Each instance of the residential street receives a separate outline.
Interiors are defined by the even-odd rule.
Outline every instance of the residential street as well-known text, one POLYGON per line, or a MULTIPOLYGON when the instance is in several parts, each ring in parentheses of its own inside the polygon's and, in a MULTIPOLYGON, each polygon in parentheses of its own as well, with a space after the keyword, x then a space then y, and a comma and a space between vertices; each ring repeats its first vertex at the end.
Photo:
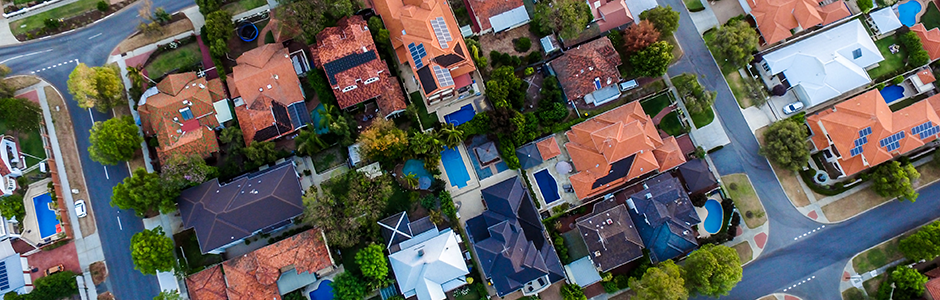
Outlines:
MULTIPOLYGON (((105 167, 91 160, 87 152, 89 142, 87 133, 95 121, 102 121, 111 117, 111 113, 104 114, 79 108, 68 92, 66 81, 77 61, 93 66, 102 65, 114 47, 136 30, 138 20, 136 8, 139 2, 93 25, 61 35, 8 47, 0 48, 0 62, 12 68, 14 74, 28 74, 37 71, 34 75, 42 77, 51 83, 65 96, 77 135, 77 143, 81 156, 83 171, 88 183, 98 231, 100 235, 104 254, 109 267, 109 280, 103 285, 119 299, 150 299, 159 292, 156 277, 143 275, 135 269, 130 257, 129 249, 131 236, 143 229, 142 221, 131 212, 112 208, 109 204, 113 186, 129 175, 126 164, 105 167)), ((154 0, 154 7, 163 7, 170 12, 178 11, 195 3, 191 0, 154 0)))

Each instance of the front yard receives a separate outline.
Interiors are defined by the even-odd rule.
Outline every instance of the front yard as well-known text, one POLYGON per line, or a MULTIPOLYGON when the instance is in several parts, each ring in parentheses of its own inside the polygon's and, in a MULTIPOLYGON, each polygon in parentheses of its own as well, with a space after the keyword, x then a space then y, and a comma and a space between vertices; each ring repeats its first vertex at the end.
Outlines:
POLYGON ((744 264, 752 260, 753 258, 753 253, 751 247, 748 242, 743 242, 731 247, 736 250, 740 259, 741 263, 744 264))
MULTIPOLYGON (((822 207, 822 210, 831 223, 845 220, 891 200, 890 198, 878 196, 871 188, 865 188, 851 195, 831 203, 822 207)), ((914 188, 918 189, 932 183, 940 178, 940 168, 934 166, 932 162, 916 167, 916 169, 921 175, 920 179, 914 183, 914 188)))
POLYGON ((679 116, 676 111, 672 111, 664 116, 660 122, 658 126, 661 129, 671 136, 678 136, 688 132, 689 129, 680 121, 679 116))
POLYGON ((78 0, 76 2, 48 10, 10 23, 11 31, 15 35, 25 34, 32 30, 39 29, 44 27, 44 21, 48 19, 65 19, 79 15, 87 11, 95 10, 98 0, 78 0))
POLYGON ((719 66, 735 97, 741 108, 752 106, 761 101, 756 101, 749 96, 747 90, 746 85, 749 83, 746 81, 752 81, 755 79, 747 78, 742 78, 738 72, 738 68, 732 65, 725 60, 724 55, 716 51, 712 46, 717 30, 708 30, 703 36, 704 39, 714 59, 719 66))
POLYGON ((662 110, 668 106, 674 101, 671 96, 671 93, 662 93, 654 97, 644 100, 640 102, 641 106, 646 114, 654 116, 662 110))
POLYGON ((721 180, 724 184, 726 191, 744 217, 744 220, 748 228, 754 229, 766 223, 767 219, 764 209, 749 179, 746 174, 733 174, 722 176, 721 180))
POLYGON ((899 40, 897 35, 891 35, 883 38, 875 42, 881 54, 885 57, 885 61, 879 62, 879 66, 868 71, 870 77, 877 80, 880 77, 894 72, 899 69, 903 68, 905 65, 904 59, 908 56, 903 47, 896 53, 891 53, 889 46, 897 44, 899 45, 899 40))
POLYGON ((855 271, 860 274, 868 272, 879 268, 892 262, 903 258, 903 254, 898 249, 898 247, 901 237, 895 237, 859 254, 852 259, 852 261, 855 271))
POLYGON ((150 62, 145 68, 149 77, 154 78, 160 78, 172 71, 190 67, 200 62, 202 58, 198 43, 193 42, 179 47, 173 50, 161 54, 150 62))
MULTIPOLYGON (((241 0, 224 5, 221 9, 230 12, 233 16, 267 4, 267 0, 241 0)), ((258 28, 263 28, 262 26, 258 28)))

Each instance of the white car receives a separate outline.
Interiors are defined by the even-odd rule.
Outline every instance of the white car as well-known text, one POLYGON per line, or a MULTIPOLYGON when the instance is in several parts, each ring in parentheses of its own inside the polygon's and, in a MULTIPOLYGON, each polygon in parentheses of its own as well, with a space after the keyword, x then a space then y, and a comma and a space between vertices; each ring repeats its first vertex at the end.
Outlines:
POLYGON ((86 217, 87 215, 87 210, 85 205, 85 201, 80 199, 74 202, 77 217, 81 218, 82 217, 86 217))
POLYGON ((787 115, 789 115, 795 113, 800 110, 804 107, 803 103, 799 101, 797 101, 789 104, 783 108, 783 112, 787 115))

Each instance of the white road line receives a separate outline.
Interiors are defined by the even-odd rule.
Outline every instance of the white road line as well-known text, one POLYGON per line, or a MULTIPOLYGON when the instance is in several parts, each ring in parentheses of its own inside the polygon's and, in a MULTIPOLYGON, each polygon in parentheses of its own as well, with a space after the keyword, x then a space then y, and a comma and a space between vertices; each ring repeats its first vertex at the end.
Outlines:
POLYGON ((121 230, 123 230, 123 229, 119 215, 118 217, 117 215, 117 219, 120 231, 121 230))
POLYGON ((94 122, 94 120, 91 109, 90 108, 86 109, 88 110, 89 115, 92 122, 93 124, 94 122))
POLYGON ((107 169, 107 167, 105 166, 103 166, 106 178, 106 179, 110 179, 107 169))
POLYGON ((54 49, 46 49, 48 50, 39 51, 26 54, 19 55, 2 61, 0 61, 0 64, 2 64, 15 59, 33 55, 52 51, 54 49))
POLYGON ((103 34, 101 33, 97 33, 99 34, 96 34, 88 38, 89 40, 97 37, 103 34))

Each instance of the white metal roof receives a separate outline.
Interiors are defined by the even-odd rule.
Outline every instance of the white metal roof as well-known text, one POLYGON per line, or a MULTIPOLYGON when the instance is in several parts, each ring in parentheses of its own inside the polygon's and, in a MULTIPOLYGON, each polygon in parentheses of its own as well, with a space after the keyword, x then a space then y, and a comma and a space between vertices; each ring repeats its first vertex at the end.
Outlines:
POLYGON ((489 20, 494 32, 499 32, 529 22, 529 16, 524 6, 521 6, 489 18, 489 20))
POLYGON ((448 229, 438 235, 423 242, 403 249, 390 255, 389 259, 395 274, 397 283, 403 293, 417 295, 418 300, 440 300, 446 298, 445 283, 449 289, 454 287, 454 280, 465 282, 465 277, 469 272, 455 235, 453 231, 448 229))
POLYGON ((228 121, 233 119, 232 113, 228 99, 224 99, 213 103, 214 111, 215 109, 216 114, 215 116, 220 124, 228 121))
POLYGON ((892 31, 901 27, 903 25, 900 21, 898 16, 891 7, 888 7, 883 9, 872 12, 869 15, 877 27, 879 32, 883 33, 892 31))

